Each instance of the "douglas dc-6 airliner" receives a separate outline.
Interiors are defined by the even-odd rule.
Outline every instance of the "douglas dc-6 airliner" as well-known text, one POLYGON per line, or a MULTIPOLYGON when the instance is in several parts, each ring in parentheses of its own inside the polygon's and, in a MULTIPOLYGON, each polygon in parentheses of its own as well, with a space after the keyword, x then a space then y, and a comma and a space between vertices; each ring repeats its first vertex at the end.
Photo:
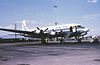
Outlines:
POLYGON ((22 30, 9 29, 1 28, 0 29, 0 30, 12 32, 16 33, 20 33, 21 35, 22 36, 34 38, 40 38, 42 43, 47 43, 47 40, 54 38, 56 38, 56 39, 61 41, 61 44, 63 42, 65 38, 69 38, 73 37, 78 40, 79 43, 81 39, 79 38, 82 37, 87 34, 87 33, 89 30, 90 29, 86 28, 79 24, 70 24, 58 25, 46 27, 41 27, 43 28, 36 27, 36 29, 28 29, 26 23, 26 21, 22 21, 22 30))

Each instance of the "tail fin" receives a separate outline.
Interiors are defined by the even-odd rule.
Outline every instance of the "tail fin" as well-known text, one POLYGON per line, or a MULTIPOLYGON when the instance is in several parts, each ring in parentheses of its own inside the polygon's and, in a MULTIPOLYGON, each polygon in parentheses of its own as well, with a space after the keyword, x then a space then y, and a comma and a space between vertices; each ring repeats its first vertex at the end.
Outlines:
POLYGON ((26 20, 22 20, 22 30, 27 31, 28 30, 26 22, 26 20))

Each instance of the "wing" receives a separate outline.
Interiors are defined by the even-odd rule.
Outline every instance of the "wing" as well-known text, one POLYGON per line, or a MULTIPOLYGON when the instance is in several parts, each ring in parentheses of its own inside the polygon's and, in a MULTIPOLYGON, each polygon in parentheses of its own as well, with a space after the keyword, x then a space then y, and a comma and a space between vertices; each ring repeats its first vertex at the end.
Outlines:
POLYGON ((48 34, 46 33, 47 34, 43 33, 40 33, 42 32, 38 33, 34 32, 37 30, 31 31, 26 31, 20 30, 8 29, 0 28, 0 30, 5 31, 17 33, 20 33, 21 36, 29 37, 34 38, 41 38, 41 36, 46 37, 47 37, 48 34))
POLYGON ((8 29, 0 28, 0 30, 12 32, 18 33, 29 34, 30 34, 30 35, 34 33, 35 34, 37 34, 32 31, 24 31, 20 30, 8 29))

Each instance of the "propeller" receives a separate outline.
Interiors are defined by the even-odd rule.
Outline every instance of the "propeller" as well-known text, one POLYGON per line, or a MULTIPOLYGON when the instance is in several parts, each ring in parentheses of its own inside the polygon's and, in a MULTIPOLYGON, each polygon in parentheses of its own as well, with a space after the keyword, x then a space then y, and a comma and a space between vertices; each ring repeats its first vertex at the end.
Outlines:
POLYGON ((55 31, 57 30, 52 29, 55 33, 56 35, 62 33, 63 31, 62 32, 61 28, 59 32, 55 31))
POLYGON ((57 42, 59 40, 58 36, 62 34, 60 33, 64 32, 60 29, 60 31, 58 33, 56 30, 52 29, 53 33, 54 32, 56 33, 53 35, 57 36, 55 38, 57 42))
POLYGON ((42 33, 43 33, 47 31, 49 29, 47 28, 44 30, 43 30, 38 27, 36 28, 41 31, 39 32, 42 33))

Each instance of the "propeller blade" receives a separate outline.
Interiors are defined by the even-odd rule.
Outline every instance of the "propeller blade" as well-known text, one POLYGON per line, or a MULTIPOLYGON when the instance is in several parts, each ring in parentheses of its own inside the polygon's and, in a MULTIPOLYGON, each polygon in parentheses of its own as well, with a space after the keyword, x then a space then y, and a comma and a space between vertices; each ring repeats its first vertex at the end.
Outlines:
POLYGON ((49 29, 48 28, 43 31, 44 32, 45 32, 49 29))
POLYGON ((35 27, 39 30, 41 29, 39 27, 35 27))
POLYGON ((60 33, 64 32, 62 31, 64 30, 60 30, 60 33))
POLYGON ((52 30, 55 32, 55 30, 53 28, 52 30))

